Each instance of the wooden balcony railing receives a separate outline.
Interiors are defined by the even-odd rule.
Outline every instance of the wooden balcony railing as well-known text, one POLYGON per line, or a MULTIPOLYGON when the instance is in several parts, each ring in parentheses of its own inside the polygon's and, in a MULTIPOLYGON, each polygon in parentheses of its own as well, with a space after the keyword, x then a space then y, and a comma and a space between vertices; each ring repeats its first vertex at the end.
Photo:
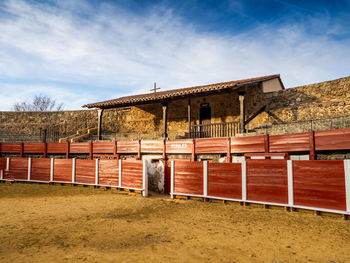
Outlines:
POLYGON ((191 127, 190 139, 191 138, 208 138, 227 137, 232 137, 236 136, 236 134, 240 133, 240 127, 239 122, 228 122, 224 123, 204 124, 195 125, 191 127))

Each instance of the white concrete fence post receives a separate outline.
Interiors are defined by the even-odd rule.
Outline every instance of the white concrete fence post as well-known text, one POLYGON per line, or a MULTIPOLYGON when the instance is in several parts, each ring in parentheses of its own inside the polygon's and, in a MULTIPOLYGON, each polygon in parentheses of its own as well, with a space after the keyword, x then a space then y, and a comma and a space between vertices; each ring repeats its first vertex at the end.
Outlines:
POLYGON ((99 183, 99 159, 96 158, 95 161, 95 185, 98 185, 99 183))
POLYGON ((172 200, 174 197, 174 191, 175 175, 175 162, 173 159, 171 162, 171 176, 170 193, 172 200))
POLYGON ((293 161, 291 160, 287 160, 287 167, 288 185, 288 202, 289 206, 294 206, 294 189, 293 172, 293 161))
POLYGON ((10 158, 8 157, 6 161, 6 170, 7 172, 10 168, 10 158))
POLYGON ((76 161, 74 157, 72 160, 72 183, 75 183, 75 171, 76 161))
POLYGON ((147 165, 145 158, 143 161, 143 196, 146 197, 148 196, 148 182, 147 165))
POLYGON ((208 195, 208 161, 203 161, 203 194, 206 198, 208 195))
POLYGON ((344 166, 345 184, 346 202, 346 211, 349 212, 350 212, 350 160, 344 160, 344 166))
POLYGON ((244 159, 241 163, 242 180, 242 201, 246 201, 247 199, 247 179, 246 166, 246 162, 244 159))
POLYGON ((51 160, 50 171, 50 182, 53 182, 54 180, 54 158, 51 158, 50 162, 51 160))
POLYGON ((28 158, 28 169, 27 180, 30 181, 31 179, 31 162, 32 164, 31 159, 32 158, 28 158))
POLYGON ((120 188, 122 185, 122 161, 123 160, 119 159, 119 179, 118 182, 119 180, 118 184, 120 188))

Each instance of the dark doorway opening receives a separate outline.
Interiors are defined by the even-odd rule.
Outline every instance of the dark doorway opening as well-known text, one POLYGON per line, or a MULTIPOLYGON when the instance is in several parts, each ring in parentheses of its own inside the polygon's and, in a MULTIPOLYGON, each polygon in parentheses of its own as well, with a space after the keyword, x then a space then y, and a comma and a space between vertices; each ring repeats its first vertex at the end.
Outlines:
POLYGON ((211 131, 211 108, 208 103, 207 105, 201 105, 200 110, 200 138, 203 138, 210 137, 211 131))
POLYGON ((211 108, 210 106, 206 106, 206 107, 201 106, 200 111, 200 124, 210 124, 211 122, 211 108))

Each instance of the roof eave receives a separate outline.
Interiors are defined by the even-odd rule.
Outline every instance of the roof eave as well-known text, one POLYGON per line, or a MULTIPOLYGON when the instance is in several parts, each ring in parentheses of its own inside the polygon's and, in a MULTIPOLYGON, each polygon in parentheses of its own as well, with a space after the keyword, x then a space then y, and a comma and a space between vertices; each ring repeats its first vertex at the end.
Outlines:
POLYGON ((168 101, 181 99, 184 98, 195 97, 217 93, 235 90, 244 87, 250 86, 264 82, 273 79, 278 78, 283 90, 285 88, 279 74, 275 74, 265 78, 265 79, 254 80, 247 82, 240 83, 240 82, 235 83, 232 85, 221 87, 219 89, 215 89, 196 92, 178 95, 171 96, 171 94, 168 96, 160 97, 152 99, 152 98, 144 100, 129 101, 116 103, 111 100, 109 104, 108 101, 96 103, 86 104, 81 107, 92 108, 99 108, 103 109, 123 107, 156 103, 160 103, 168 101))

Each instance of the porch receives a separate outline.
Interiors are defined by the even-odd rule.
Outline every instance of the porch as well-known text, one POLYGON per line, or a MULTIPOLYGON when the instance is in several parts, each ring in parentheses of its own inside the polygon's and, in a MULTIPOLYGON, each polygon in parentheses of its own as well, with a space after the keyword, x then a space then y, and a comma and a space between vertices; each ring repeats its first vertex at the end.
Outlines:
POLYGON ((201 124, 191 126, 190 129, 189 137, 194 139, 199 138, 209 138, 230 137, 234 137, 238 134, 241 133, 241 126, 239 122, 227 122, 223 123, 201 124))
POLYGON ((125 139, 160 139, 212 138, 225 137, 234 137, 238 134, 245 133, 246 126, 251 120, 265 109, 264 93, 276 91, 284 89, 279 75, 271 75, 257 78, 226 82, 180 89, 164 91, 157 91, 156 85, 152 93, 144 94, 118 98, 106 101, 87 104, 82 107, 96 108, 98 113, 97 124, 97 138, 102 140, 102 130, 106 130, 104 118, 115 121, 117 137, 124 134, 139 134, 139 136, 125 139), (107 113, 113 109, 121 113, 113 114, 107 113), (150 136, 153 132, 157 136, 150 136))

